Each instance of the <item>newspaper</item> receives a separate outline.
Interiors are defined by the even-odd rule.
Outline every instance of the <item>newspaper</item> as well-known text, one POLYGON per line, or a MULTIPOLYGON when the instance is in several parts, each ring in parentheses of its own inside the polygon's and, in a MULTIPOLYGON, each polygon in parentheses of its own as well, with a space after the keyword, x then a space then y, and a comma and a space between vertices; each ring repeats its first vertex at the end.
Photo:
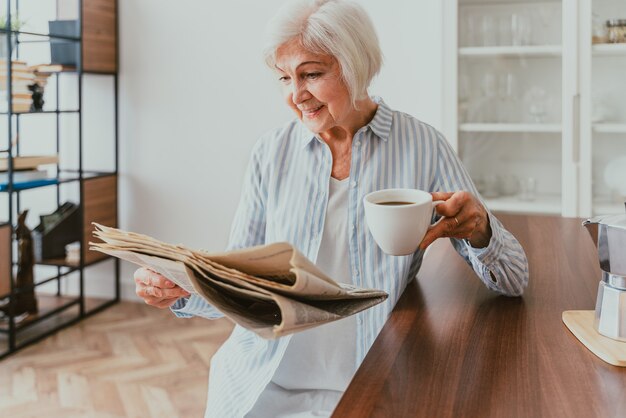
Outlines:
POLYGON ((90 248, 150 269, 166 277, 188 292, 200 296, 234 322, 266 339, 271 339, 301 331, 350 316, 383 302, 388 296, 385 292, 373 289, 364 289, 337 282, 328 277, 289 243, 275 243, 222 253, 208 253, 162 242, 148 236, 95 224, 94 236, 104 242, 90 242, 90 248))

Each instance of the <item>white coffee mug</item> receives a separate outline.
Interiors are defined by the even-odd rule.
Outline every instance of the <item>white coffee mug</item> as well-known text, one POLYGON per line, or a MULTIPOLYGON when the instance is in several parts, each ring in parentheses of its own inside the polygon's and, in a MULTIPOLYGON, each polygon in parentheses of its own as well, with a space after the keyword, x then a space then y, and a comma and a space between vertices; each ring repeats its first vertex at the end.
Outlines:
POLYGON ((367 194, 364 198, 364 206, 367 225, 376 242, 385 253, 397 256, 412 254, 416 251, 431 223, 434 207, 443 201, 433 201, 430 193, 415 189, 384 189, 367 194))

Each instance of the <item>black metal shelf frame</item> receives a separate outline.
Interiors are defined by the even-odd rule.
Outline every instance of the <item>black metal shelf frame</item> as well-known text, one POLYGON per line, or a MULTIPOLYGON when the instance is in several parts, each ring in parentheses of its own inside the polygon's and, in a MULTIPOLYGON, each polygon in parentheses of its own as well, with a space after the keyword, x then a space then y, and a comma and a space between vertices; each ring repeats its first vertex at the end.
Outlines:
MULTIPOLYGON (((14 213, 20 213, 20 194, 22 190, 35 189, 40 187, 27 188, 20 190, 13 187, 13 156, 20 156, 19 141, 14 147, 11 141, 14 123, 17 134, 20 129, 20 116, 39 114, 56 114, 56 149, 57 155, 61 149, 60 134, 60 118, 62 114, 73 113, 78 114, 78 169, 62 170, 57 163, 57 176, 63 173, 73 173, 71 178, 59 178, 55 185, 57 206, 61 205, 60 184, 78 181, 82 183, 86 179, 107 175, 118 174, 119 162, 119 148, 118 73, 83 72, 83 48, 79 48, 76 71, 64 71, 60 73, 75 73, 78 77, 78 110, 59 110, 59 77, 57 72, 56 81, 56 110, 12 113, 12 69, 10 64, 14 49, 18 60, 20 43, 48 42, 52 39, 61 39, 81 43, 83 38, 82 16, 83 0, 78 0, 80 37, 59 36, 34 32, 0 29, 0 33, 9 33, 15 35, 16 45, 13 49, 11 40, 12 36, 6 36, 7 52, 7 111, 0 114, 7 116, 8 147, 0 152, 7 153, 9 180, 7 187, 8 199, 8 225, 14 225, 14 213), (82 111, 83 77, 88 74, 104 75, 113 77, 114 85, 114 142, 115 164, 113 172, 84 171, 83 162, 83 120, 82 111), (20 40, 21 35, 43 38, 20 40)), ((10 278, 10 293, 0 297, 9 299, 8 325, 7 329, 0 329, 0 333, 8 335, 8 347, 4 352, 0 344, 0 359, 5 357, 26 346, 41 340, 65 328, 120 301, 120 261, 114 258, 115 295, 113 299, 105 301, 92 310, 86 310, 85 301, 85 268, 110 259, 105 259, 87 264, 82 250, 85 246, 84 233, 80 236, 80 261, 78 266, 57 266, 57 275, 35 282, 34 287, 53 282, 57 283, 56 296, 62 297, 61 280, 73 273, 79 273, 79 294, 72 300, 21 325, 16 323, 13 302, 19 293, 28 289, 17 289, 14 280, 10 278), (23 341, 17 342, 17 333, 61 313, 76 304, 79 308, 78 314, 74 317, 23 341)), ((6 27, 11 28, 12 9, 12 1, 8 0, 6 10, 6 27)), ((83 187, 79 187, 79 200, 84 207, 83 187)), ((9 259, 14 260, 13 245, 9 245, 9 259)), ((19 0, 15 0, 15 15, 19 13, 19 0)), ((84 210, 80 210, 81 225, 84 225, 84 210)), ((117 56, 119 57, 119 45, 116 45, 117 56)), ((118 10, 118 1, 116 0, 116 10, 118 10)))
MULTIPOLYGON (((0 28, 0 33, 11 34, 16 36, 16 39, 20 35, 26 35, 30 36, 47 38, 49 39, 42 39, 41 42, 45 42, 51 39, 55 39, 64 40, 68 41, 81 42, 82 37, 76 37, 59 35, 55 35, 47 33, 32 32, 28 31, 12 30, 8 30, 4 28, 0 28)), ((10 27, 10 21, 11 20, 7 19, 7 27, 10 27)))
POLYGON ((16 117, 24 116, 28 115, 49 114, 57 114, 76 113, 80 113, 81 111, 77 109, 75 110, 44 110, 40 111, 18 112, 0 112, 0 115, 12 115, 16 117))
MULTIPOLYGON (((33 337, 16 344, 15 350, 2 353, 0 353, 0 360, 14 353, 14 352, 27 346, 38 342, 59 331, 77 323, 82 320, 98 313, 118 303, 118 300, 113 299, 102 303, 93 309, 86 311, 83 316, 77 316, 66 321, 58 325, 51 331, 39 334, 33 337)), ((53 311, 47 313, 44 319, 48 319, 63 312, 66 309, 77 304, 74 302, 56 309, 53 311)), ((22 326, 17 330, 27 329, 30 325, 26 326, 22 326)))
MULTIPOLYGON (((43 263, 37 263, 38 265, 52 267, 58 267, 67 268, 67 271, 57 271, 57 274, 53 276, 43 280, 38 281, 32 286, 20 288, 16 289, 15 293, 16 295, 20 293, 29 291, 33 289, 46 284, 63 278, 79 270, 79 266, 67 266, 51 265, 43 263)), ((10 297, 11 293, 0 295, 0 300, 10 297)))

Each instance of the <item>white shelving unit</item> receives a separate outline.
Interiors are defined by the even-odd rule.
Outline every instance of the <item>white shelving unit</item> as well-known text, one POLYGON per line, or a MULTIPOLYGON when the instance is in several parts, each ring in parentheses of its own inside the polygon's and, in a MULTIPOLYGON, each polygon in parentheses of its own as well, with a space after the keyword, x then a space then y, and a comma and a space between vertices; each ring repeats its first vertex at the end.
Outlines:
POLYGON ((522 212, 526 213, 545 214, 551 214, 558 215, 562 212, 561 204, 561 200, 559 195, 542 194, 544 195, 537 195, 532 201, 525 201, 515 197, 506 196, 494 198, 486 198, 485 201, 488 207, 494 211, 514 213, 518 213, 522 212))
POLYGON ((626 56, 626 44, 597 44, 592 46, 592 52, 594 56, 626 56))
POLYGON ((570 217, 587 217, 596 214, 623 212, 626 189, 626 170, 623 177, 623 189, 616 188, 605 167, 617 158, 626 158, 626 107, 622 104, 626 93, 626 44, 592 44, 592 19, 626 18, 626 3, 622 0, 444 0, 444 121, 444 132, 460 156, 477 185, 486 196, 498 195, 493 189, 494 179, 508 182, 508 191, 485 201, 492 210, 511 212, 558 214, 570 217), (532 201, 522 189, 524 184, 534 185, 532 201), (511 191, 511 178, 518 179, 520 190, 516 193, 511 191))
POLYGON ((605 133, 622 134, 626 134, 626 123, 621 124, 619 123, 596 123, 592 125, 593 131, 597 133, 605 133))
POLYGON ((520 123, 521 124, 509 123, 463 123, 459 125, 459 132, 482 132, 521 133, 525 132, 542 133, 559 133, 563 130, 560 124, 520 123))
POLYGON ((458 53, 460 57, 545 57, 560 57, 562 53, 562 49, 560 45, 532 45, 528 46, 503 46, 481 47, 465 47, 459 48, 458 53))
POLYGON ((580 83, 581 89, 580 112, 580 168, 579 207, 582 216, 616 213, 624 213, 624 201, 626 201, 626 109, 623 99, 626 95, 626 82, 624 78, 624 68, 626 68, 626 44, 594 44, 590 42, 593 32, 593 17, 602 22, 610 19, 626 17, 626 3, 622 0, 579 0, 580 16, 580 83), (615 167, 616 163, 622 165, 621 174, 609 176, 610 165, 615 167))

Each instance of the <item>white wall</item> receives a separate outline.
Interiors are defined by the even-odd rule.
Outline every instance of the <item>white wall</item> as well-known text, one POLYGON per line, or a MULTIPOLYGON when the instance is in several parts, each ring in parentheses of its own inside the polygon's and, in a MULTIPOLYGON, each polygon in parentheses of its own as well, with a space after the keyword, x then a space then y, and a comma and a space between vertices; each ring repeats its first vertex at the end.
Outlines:
MULTIPOLYGON (((219 252, 226 244, 229 228, 239 197, 243 174, 252 145, 260 134, 287 121, 291 116, 281 99, 275 77, 261 61, 263 27, 284 0, 234 0, 226 2, 191 0, 135 0, 119 2, 120 38, 120 227, 148 234, 163 240, 219 252)), ((398 0, 391 2, 361 0, 377 26, 385 58, 382 73, 372 86, 371 93, 383 96, 392 107, 408 112, 437 127, 441 126, 442 55, 441 50, 441 4, 437 1, 398 0)), ((123 265, 123 293, 124 297, 133 297, 132 266, 123 265)))

